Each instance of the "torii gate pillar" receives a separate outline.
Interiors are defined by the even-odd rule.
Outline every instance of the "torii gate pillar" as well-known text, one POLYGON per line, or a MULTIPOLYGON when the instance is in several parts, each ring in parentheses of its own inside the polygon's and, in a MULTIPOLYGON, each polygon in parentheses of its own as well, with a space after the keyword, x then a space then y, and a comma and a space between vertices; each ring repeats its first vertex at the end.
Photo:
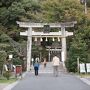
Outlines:
POLYGON ((63 66, 65 66, 66 56, 67 56, 66 53, 67 52, 66 47, 66 36, 65 27, 63 26, 61 26, 61 31, 62 39, 61 37, 62 46, 61 55, 61 59, 63 63, 63 66))
POLYGON ((30 71, 31 59, 31 54, 32 42, 32 27, 29 27, 28 30, 27 35, 28 33, 28 35, 27 39, 28 37, 27 42, 27 71, 30 71))

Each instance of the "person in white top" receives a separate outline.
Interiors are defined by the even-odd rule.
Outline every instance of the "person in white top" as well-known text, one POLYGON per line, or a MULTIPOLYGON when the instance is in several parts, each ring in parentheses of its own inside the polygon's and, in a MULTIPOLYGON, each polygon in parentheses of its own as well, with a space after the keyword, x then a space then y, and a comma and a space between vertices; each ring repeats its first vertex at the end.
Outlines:
POLYGON ((53 58, 52 62, 53 66, 53 72, 54 76, 58 76, 59 67, 60 63, 60 59, 55 55, 53 58))
POLYGON ((47 62, 45 57, 43 63, 45 69, 47 62))

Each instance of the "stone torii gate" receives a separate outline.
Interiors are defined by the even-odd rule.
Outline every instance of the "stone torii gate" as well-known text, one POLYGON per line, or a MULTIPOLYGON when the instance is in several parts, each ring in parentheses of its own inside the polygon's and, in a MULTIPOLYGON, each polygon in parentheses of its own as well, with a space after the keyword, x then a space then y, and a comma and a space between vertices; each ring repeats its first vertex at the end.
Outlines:
POLYGON ((51 38, 56 37, 62 38, 61 39, 62 44, 61 55, 61 59, 63 62, 63 66, 66 59, 66 37, 69 36, 73 35, 73 32, 71 32, 65 31, 65 28, 70 27, 74 27, 74 24, 78 23, 76 21, 63 23, 37 23, 23 22, 18 22, 17 20, 17 25, 18 23, 20 27, 28 28, 29 29, 25 32, 20 32, 20 35, 27 36, 28 37, 27 40, 28 38, 27 43, 27 71, 30 71, 31 59, 31 50, 32 46, 31 48, 32 44, 32 37, 47 37, 45 38, 49 37, 53 37, 51 38), (45 32, 36 32, 32 31, 32 28, 43 28, 44 26, 45 25, 49 25, 51 29, 52 28, 61 28, 61 31, 57 32, 43 33, 45 32))

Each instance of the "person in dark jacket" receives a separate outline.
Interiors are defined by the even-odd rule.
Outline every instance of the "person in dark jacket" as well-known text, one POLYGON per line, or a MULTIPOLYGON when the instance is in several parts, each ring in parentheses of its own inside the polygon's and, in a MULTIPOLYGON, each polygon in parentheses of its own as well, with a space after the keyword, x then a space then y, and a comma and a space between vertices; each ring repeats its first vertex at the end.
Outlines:
POLYGON ((38 74, 39 66, 39 62, 37 60, 34 64, 34 66, 35 76, 39 75, 38 74))

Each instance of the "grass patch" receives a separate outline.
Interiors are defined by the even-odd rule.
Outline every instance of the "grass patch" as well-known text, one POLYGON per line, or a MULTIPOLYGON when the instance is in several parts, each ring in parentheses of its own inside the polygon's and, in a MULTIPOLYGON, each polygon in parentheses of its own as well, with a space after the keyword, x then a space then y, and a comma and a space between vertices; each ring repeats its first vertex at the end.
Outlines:
POLYGON ((90 78, 90 73, 86 74, 88 73, 74 73, 75 75, 80 77, 83 78, 90 78))
POLYGON ((79 73, 80 77, 85 78, 90 78, 90 74, 80 74, 79 73))
POLYGON ((8 81, 5 77, 0 77, 0 83, 8 83, 9 84, 14 82, 18 79, 14 78, 10 78, 8 81))

